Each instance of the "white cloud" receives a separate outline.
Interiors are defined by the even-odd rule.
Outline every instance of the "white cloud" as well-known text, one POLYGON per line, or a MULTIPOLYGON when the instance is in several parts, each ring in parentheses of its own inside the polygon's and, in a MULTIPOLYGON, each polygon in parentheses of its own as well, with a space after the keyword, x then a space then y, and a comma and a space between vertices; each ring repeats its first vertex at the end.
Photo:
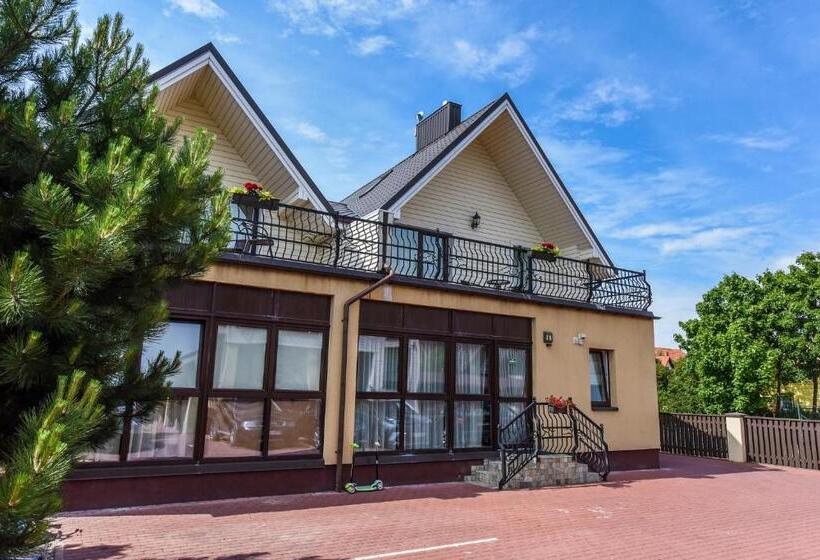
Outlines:
POLYGON ((171 5, 188 14, 207 19, 215 19, 224 16, 226 12, 213 0, 170 0, 171 5))
POLYGON ((653 101, 653 95, 647 87, 639 84, 626 83, 618 79, 604 79, 589 85, 583 93, 575 99, 565 103, 556 116, 560 119, 573 121, 602 123, 607 126, 618 126, 634 118, 636 113, 640 110, 650 107, 653 101))
POLYGON ((218 42, 225 44, 237 44, 242 43, 242 39, 238 35, 217 31, 214 35, 214 39, 218 42))
POLYGON ((670 240, 664 241, 660 245, 662 253, 668 255, 686 252, 699 252, 729 249, 734 249, 738 240, 749 237, 756 232, 755 228, 749 227, 715 227, 670 240))
POLYGON ((287 120, 283 122, 287 129, 310 141, 318 143, 324 143, 328 141, 328 135, 319 127, 307 121, 293 121, 287 120))
POLYGON ((612 237, 619 239, 643 239, 661 237, 667 237, 692 234, 698 230, 697 226, 690 224, 671 222, 662 222, 664 223, 645 224, 639 225, 616 231, 611 233, 612 237))
POLYGON ((712 141, 740 146, 750 149, 772 151, 782 151, 788 148, 794 144, 795 139, 781 131, 769 129, 747 134, 715 134, 706 136, 705 138, 712 141))
POLYGON ((482 80, 492 77, 500 77, 508 81, 513 85, 520 84, 528 78, 534 66, 534 58, 531 45, 538 37, 538 33, 535 27, 531 26, 525 30, 508 35, 491 46, 478 45, 465 39, 457 39, 451 44, 452 48, 443 53, 449 61, 452 67, 458 74, 482 80))
POLYGON ((270 9, 284 16, 290 24, 305 34, 331 36, 347 31, 353 27, 376 27, 387 21, 407 15, 415 11, 423 4, 425 0, 267 0, 270 9))
POLYGON ((373 35, 361 39, 354 44, 354 52, 362 56, 367 56, 380 53, 387 47, 393 44, 393 41, 385 35, 373 35))

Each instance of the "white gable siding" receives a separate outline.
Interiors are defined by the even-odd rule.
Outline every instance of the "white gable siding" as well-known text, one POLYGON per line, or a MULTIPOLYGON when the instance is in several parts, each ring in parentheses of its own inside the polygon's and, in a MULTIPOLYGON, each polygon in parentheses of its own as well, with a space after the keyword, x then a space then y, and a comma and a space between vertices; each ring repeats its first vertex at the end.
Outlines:
POLYGON ((400 223, 444 231, 455 235, 503 244, 530 247, 543 239, 481 142, 477 140, 472 143, 410 200, 401 209, 400 223), (470 221, 477 210, 481 218, 481 226, 476 230, 471 229, 470 221))
POLYGON ((209 169, 212 173, 218 168, 223 169, 223 184, 228 187, 241 185, 248 181, 255 182, 261 182, 250 169, 231 142, 227 138, 202 105, 189 98, 166 111, 167 116, 171 119, 181 116, 183 121, 179 129, 177 138, 180 143, 183 137, 191 137, 197 128, 204 128, 215 135, 216 139, 211 152, 209 169))

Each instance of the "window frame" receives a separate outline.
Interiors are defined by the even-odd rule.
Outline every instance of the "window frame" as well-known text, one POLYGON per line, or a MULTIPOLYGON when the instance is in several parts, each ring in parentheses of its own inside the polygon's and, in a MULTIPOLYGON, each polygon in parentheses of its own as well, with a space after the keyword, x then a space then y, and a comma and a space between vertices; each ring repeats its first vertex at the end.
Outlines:
MULTIPOLYGON (((500 405, 504 402, 519 402, 525 405, 532 401, 532 344, 518 339, 510 339, 489 335, 481 335, 445 333, 428 334, 408 329, 383 327, 379 328, 369 328, 361 327, 358 336, 372 336, 398 339, 400 356, 398 390, 394 392, 369 392, 356 389, 356 400, 396 399, 400 401, 398 431, 397 435, 398 447, 394 450, 380 450, 379 455, 419 455, 441 453, 454 453, 486 452, 498 449, 498 426, 500 418, 500 405), (406 420, 406 400, 440 400, 445 402, 446 420, 446 445, 440 448, 418 449, 406 449, 405 442, 406 420), (442 342, 445 346, 445 391, 441 393, 415 393, 407 391, 408 352, 410 339, 442 342), (485 394, 456 394, 456 347, 458 343, 469 344, 481 344, 487 346, 488 358, 489 392, 485 394), (454 446, 455 406, 456 401, 490 402, 490 445, 464 448, 454 446), (526 353, 525 397, 500 397, 498 348, 520 348, 526 353)), ((363 450, 356 453, 363 455, 375 455, 374 451, 363 450)), ((357 372, 358 376, 358 341, 357 337, 357 372)))
POLYGON ((591 389, 591 382, 590 385, 590 406, 592 409, 601 408, 612 408, 611 377, 611 350, 597 349, 594 348, 589 350, 587 365, 587 375, 589 375, 589 368, 591 364, 592 354, 600 354, 602 358, 601 362, 603 367, 603 389, 607 400, 601 401, 592 400, 591 389))
MULTIPOLYGON (((196 379, 197 387, 171 388, 171 399, 194 397, 198 398, 193 457, 129 459, 128 455, 131 439, 132 421, 124 422, 118 445, 118 461, 90 461, 79 463, 79 468, 121 467, 263 462, 280 462, 321 459, 324 451, 329 324, 324 321, 261 317, 249 317, 243 314, 215 311, 172 311, 167 323, 193 323, 201 325, 196 379), (204 447, 207 425, 208 402, 209 398, 248 398, 263 401, 263 425, 259 455, 240 457, 204 457, 204 447), (237 389, 213 388, 214 367, 216 355, 216 339, 219 324, 265 329, 267 333, 262 389, 237 389), (278 346, 278 334, 280 330, 319 333, 322 337, 319 391, 308 391, 275 389, 275 371, 278 346), (299 401, 318 400, 319 440, 317 450, 305 453, 269 454, 269 438, 272 401, 299 401)), ((128 404, 124 407, 126 419, 133 412, 133 404, 128 404)), ((142 354, 141 349, 136 361, 141 364, 142 354)))

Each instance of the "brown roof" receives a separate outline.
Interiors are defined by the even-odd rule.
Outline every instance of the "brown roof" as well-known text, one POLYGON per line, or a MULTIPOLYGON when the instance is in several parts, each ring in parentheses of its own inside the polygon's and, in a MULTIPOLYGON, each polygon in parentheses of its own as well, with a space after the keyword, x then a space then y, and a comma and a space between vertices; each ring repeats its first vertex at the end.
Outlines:
POLYGON ((686 352, 678 348, 673 348, 655 347, 655 358, 657 362, 664 366, 669 366, 682 359, 686 356, 686 352))

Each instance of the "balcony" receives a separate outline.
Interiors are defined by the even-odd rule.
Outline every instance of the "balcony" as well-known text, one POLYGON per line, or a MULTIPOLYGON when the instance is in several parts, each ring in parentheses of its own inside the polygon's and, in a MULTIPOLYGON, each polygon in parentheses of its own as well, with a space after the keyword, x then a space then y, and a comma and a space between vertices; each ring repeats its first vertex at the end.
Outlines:
POLYGON ((378 273, 385 263, 402 279, 413 280, 426 285, 450 285, 491 294, 528 296, 545 301, 572 302, 595 308, 646 312, 651 304, 651 290, 644 273, 561 257, 550 258, 526 248, 490 243, 408 226, 355 218, 282 204, 275 200, 261 200, 253 195, 234 195, 232 206, 232 239, 227 252, 285 266, 291 262, 340 271, 378 273))

